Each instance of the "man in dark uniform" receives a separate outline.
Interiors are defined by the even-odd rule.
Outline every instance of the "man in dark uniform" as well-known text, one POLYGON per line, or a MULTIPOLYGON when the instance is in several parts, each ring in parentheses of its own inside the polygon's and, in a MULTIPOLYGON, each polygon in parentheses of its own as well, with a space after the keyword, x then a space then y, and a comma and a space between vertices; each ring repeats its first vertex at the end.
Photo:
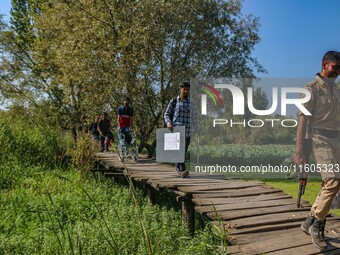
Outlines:
POLYGON ((307 122, 309 121, 310 128, 312 133, 313 151, 317 169, 321 173, 322 179, 322 187, 312 207, 309 215, 306 220, 302 223, 301 228, 304 232, 311 235, 313 244, 321 250, 327 248, 327 244, 324 237, 325 219, 330 209, 333 199, 340 189, 340 171, 339 167, 340 161, 340 91, 337 87, 335 81, 339 74, 340 70, 340 53, 336 51, 329 51, 324 56, 322 60, 322 72, 317 74, 316 79, 307 85, 306 88, 311 94, 311 99, 303 105, 312 114, 309 116, 299 113, 296 147, 295 163, 300 166, 308 163, 304 155, 305 148, 303 142, 305 138, 307 122))

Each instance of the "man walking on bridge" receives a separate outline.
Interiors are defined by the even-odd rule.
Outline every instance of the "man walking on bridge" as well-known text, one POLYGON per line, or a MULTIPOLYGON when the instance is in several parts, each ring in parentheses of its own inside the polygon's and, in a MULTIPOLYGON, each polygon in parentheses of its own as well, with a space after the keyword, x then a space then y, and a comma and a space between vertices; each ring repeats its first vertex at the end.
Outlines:
POLYGON ((101 119, 98 124, 98 131, 100 135, 100 142, 101 152, 107 152, 109 148, 110 143, 113 139, 113 136, 110 130, 111 125, 110 123, 110 119, 109 121, 107 112, 103 112, 102 115, 101 119))
MULTIPOLYGON (((194 124, 196 130, 198 133, 198 128, 197 111, 195 105, 193 101, 189 96, 190 89, 190 85, 187 81, 180 84, 180 95, 170 101, 164 114, 164 122, 166 123, 167 127, 170 131, 173 131, 173 127, 181 126, 185 126, 185 158, 187 153, 190 142, 190 138, 192 134, 191 124, 194 124)), ((185 168, 185 162, 177 163, 176 168, 177 173, 183 178, 185 178, 189 175, 189 171, 185 168)))
POLYGON ((330 209, 333 199, 340 189, 340 114, 340 91, 337 87, 335 81, 340 72, 340 53, 335 51, 329 51, 324 56, 322 60, 322 72, 317 74, 316 79, 307 85, 306 88, 311 94, 311 99, 303 105, 312 114, 309 116, 299 113, 297 134, 295 163, 301 167, 308 163, 304 155, 305 150, 303 141, 305 137, 307 122, 309 121, 310 128, 312 132, 312 136, 314 157, 322 177, 322 187, 312 207, 309 215, 306 220, 302 223, 301 228, 304 233, 311 235, 313 244, 318 248, 322 250, 327 248, 327 244, 324 237, 325 219, 330 209))
POLYGON ((120 106, 118 110, 118 122, 117 126, 118 136, 118 140, 122 139, 121 138, 121 133, 123 133, 125 138, 125 142, 130 143, 131 141, 131 135, 130 135, 132 124, 133 110, 130 106, 130 98, 126 97, 123 102, 123 105, 120 106))

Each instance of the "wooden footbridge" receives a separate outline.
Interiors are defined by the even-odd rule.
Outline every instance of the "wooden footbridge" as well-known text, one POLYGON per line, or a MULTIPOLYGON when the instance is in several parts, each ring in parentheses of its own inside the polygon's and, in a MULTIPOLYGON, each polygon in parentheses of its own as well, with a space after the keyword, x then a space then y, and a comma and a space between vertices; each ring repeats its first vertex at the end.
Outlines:
POLYGON ((188 226, 190 231, 194 233, 195 211, 206 216, 221 229, 223 223, 228 243, 228 254, 270 254, 274 255, 333 254, 340 254, 340 218, 329 216, 327 220, 325 235, 328 241, 328 249, 321 252, 311 243, 311 237, 305 234, 300 230, 300 226, 310 210, 310 205, 306 202, 302 202, 302 208, 296 208, 296 200, 279 190, 271 187, 259 181, 246 181, 231 179, 227 179, 222 175, 210 175, 191 172, 190 178, 182 179, 178 177, 173 166, 157 163, 148 159, 140 159, 139 163, 122 164, 115 153, 96 153, 98 168, 92 171, 109 176, 125 175, 136 181, 144 182, 147 188, 149 201, 154 204, 158 190, 166 189, 175 193, 182 204, 182 219, 188 226))

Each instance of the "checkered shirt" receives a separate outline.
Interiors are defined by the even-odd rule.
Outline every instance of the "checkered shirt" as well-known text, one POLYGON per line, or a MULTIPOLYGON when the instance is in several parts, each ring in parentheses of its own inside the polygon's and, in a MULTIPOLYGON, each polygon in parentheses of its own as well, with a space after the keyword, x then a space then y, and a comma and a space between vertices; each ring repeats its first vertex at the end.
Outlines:
POLYGON ((196 132, 198 132, 198 126, 197 113, 196 106, 193 100, 189 97, 186 99, 182 99, 181 100, 179 96, 177 96, 176 106, 173 110, 172 104, 173 106, 173 99, 170 101, 164 114, 164 119, 166 123, 167 124, 171 123, 174 127, 179 126, 185 126, 186 133, 186 137, 190 137, 192 134, 191 125, 193 124, 195 128, 196 132), (192 119, 192 124, 191 122, 192 119))

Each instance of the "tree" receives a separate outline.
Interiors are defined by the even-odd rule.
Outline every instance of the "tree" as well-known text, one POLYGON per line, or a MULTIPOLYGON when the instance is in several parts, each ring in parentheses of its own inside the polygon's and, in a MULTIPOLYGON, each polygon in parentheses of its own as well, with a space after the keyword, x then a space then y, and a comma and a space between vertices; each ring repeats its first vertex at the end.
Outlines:
MULTIPOLYGON (((237 0, 230 1, 216 0, 209 1, 201 0, 188 1, 184 0, 166 1, 89 0, 72 1, 68 0, 57 0, 50 4, 39 1, 21 0, 26 3, 36 3, 35 11, 29 12, 29 18, 23 20, 17 16, 13 16, 12 24, 24 24, 32 29, 21 29, 16 25, 12 34, 17 35, 12 38, 18 46, 18 38, 26 38, 28 48, 23 49, 32 61, 29 68, 23 63, 17 65, 19 69, 25 66, 35 82, 26 83, 22 88, 37 93, 50 104, 49 114, 58 113, 58 123, 76 131, 81 129, 99 110, 115 111, 124 94, 131 97, 135 111, 135 128, 141 143, 141 148, 147 147, 151 155, 155 146, 154 130, 161 122, 163 110, 168 102, 177 92, 177 86, 182 81, 197 77, 254 77, 253 70, 264 71, 260 64, 251 55, 254 45, 259 42, 258 32, 258 20, 251 15, 245 16, 241 14, 241 1, 237 0), (27 31, 34 31, 34 40, 30 40, 32 33, 27 31)), ((10 48, 5 60, 11 62, 15 52, 10 48)), ((18 11, 26 12, 24 8, 18 11)))

